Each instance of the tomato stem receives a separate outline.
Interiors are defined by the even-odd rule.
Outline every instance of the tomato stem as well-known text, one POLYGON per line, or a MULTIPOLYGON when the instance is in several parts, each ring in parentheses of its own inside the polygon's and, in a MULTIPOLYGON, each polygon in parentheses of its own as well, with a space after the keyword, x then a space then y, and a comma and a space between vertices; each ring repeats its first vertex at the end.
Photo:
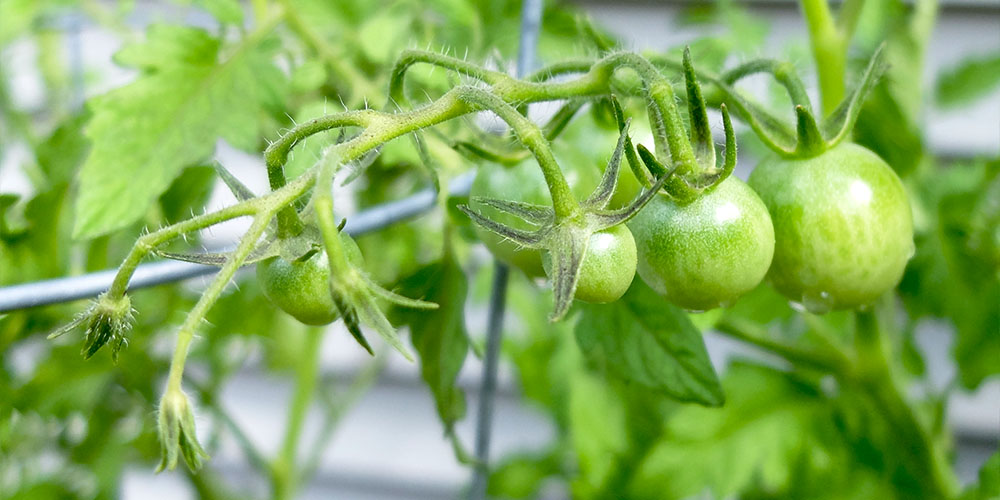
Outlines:
POLYGON ((902 441, 910 444, 912 453, 907 456, 907 465, 913 475, 936 498, 949 499, 957 497, 959 488, 957 481, 941 449, 935 445, 931 431, 918 419, 914 409, 908 402, 892 369, 884 348, 886 339, 874 310, 862 310, 855 313, 856 326, 854 340, 856 367, 851 382, 855 383, 878 409, 880 414, 900 436, 902 441))
MULTIPOLYGON (((845 96, 846 51, 848 40, 847 33, 838 29, 831 13, 827 0, 801 0, 800 4, 807 23, 811 47, 816 65, 822 104, 822 116, 826 116, 835 109, 845 96)), ((852 11, 860 11, 860 7, 851 7, 852 11)))

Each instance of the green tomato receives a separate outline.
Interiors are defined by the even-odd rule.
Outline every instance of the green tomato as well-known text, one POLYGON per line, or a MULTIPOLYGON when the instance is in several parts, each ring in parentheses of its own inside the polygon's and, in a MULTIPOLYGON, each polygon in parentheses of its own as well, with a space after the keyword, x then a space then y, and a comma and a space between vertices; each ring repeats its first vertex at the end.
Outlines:
POLYGON ((775 238, 770 216, 762 200, 741 179, 731 176, 687 205, 679 205, 667 195, 660 193, 628 223, 635 236, 638 250, 638 274, 649 286, 679 306, 692 311, 703 311, 722 306, 728 306, 760 283, 767 273, 774 252, 775 238))
MULTIPOLYGON (((326 250, 318 250, 302 260, 289 261, 280 256, 271 257, 258 263, 256 271, 258 280, 266 297, 274 304, 287 313, 306 325, 323 325, 331 323, 339 317, 339 312, 333 301, 330 289, 330 270, 326 250)), ((363 265, 363 259, 360 249, 351 237, 341 232, 343 248, 349 262, 354 265, 363 265)))
MULTIPOLYGON (((542 172, 533 157, 513 166, 506 166, 494 163, 482 163, 478 168, 477 173, 470 190, 470 197, 481 197, 524 202, 548 206, 553 206, 542 172)), ((524 271, 529 277, 540 277, 544 275, 540 250, 522 248, 510 241, 477 225, 475 231, 480 239, 497 259, 524 271)), ((559 162, 577 200, 586 198, 600 181, 600 169, 588 162, 559 162)), ((532 230, 537 228, 513 215, 487 207, 475 201, 470 201, 470 207, 489 218, 518 229, 532 230)))
MULTIPOLYGON (((592 234, 580 268, 576 291, 574 297, 579 300, 592 303, 607 303, 615 301, 622 297, 631 285, 636 271, 637 253, 635 241, 632 234, 624 223, 592 234)), ((551 275, 551 260, 546 253, 543 260, 546 274, 551 275)))
POLYGON ((914 253, 912 217, 908 198, 900 180, 892 169, 874 152, 852 143, 843 143, 813 158, 796 160, 771 158, 758 165, 750 177, 749 184, 761 195, 773 218, 777 245, 769 279, 782 294, 811 311, 819 313, 869 304, 898 283, 908 260, 914 253))

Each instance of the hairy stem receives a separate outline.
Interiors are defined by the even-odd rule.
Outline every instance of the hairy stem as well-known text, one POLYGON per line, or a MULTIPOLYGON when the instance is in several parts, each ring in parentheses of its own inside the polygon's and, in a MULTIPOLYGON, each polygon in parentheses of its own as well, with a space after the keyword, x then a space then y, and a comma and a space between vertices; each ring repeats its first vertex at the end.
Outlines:
POLYGON ((514 107, 495 95, 484 90, 473 87, 457 87, 459 99, 476 107, 494 112, 510 126, 522 144, 534 154, 542 171, 552 197, 553 205, 557 218, 571 217, 579 211, 579 205, 575 199, 570 188, 555 159, 547 140, 539 127, 517 111, 514 107))
POLYGON ((188 233, 202 229, 235 218, 247 216, 258 216, 264 213, 273 213, 300 196, 312 186, 315 180, 314 176, 305 174, 281 189, 256 198, 240 202, 234 205, 173 224, 147 234, 139 238, 121 265, 109 290, 110 297, 122 297, 125 293, 130 279, 140 262, 159 245, 188 233))
POLYGON ((401 109, 408 101, 404 89, 405 75, 409 68, 415 64, 424 63, 452 70, 461 74, 475 78, 485 83, 493 85, 502 80, 509 78, 506 74, 496 71, 486 69, 480 66, 461 59, 431 52, 415 50, 407 50, 402 53, 393 67, 390 78, 389 95, 390 100, 384 108, 389 109, 392 104, 401 109))
POLYGON ((200 298, 185 320, 178 332, 176 345, 169 371, 167 386, 167 391, 180 391, 184 367, 190 344, 193 339, 196 329, 200 325, 208 311, 216 301, 226 286, 249 255, 266 228, 270 218, 270 212, 255 216, 254 221, 235 250, 209 286, 203 292, 200 298))

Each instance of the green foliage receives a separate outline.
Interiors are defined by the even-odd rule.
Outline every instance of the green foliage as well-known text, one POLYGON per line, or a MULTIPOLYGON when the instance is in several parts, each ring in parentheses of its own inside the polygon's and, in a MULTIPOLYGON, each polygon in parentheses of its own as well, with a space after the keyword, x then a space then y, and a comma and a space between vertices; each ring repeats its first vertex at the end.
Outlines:
POLYGON ((946 107, 957 107, 969 104, 988 94, 1000 85, 1000 50, 977 59, 969 60, 960 62, 938 77, 936 88, 936 99, 939 105, 946 107))
POLYGON ((81 238, 98 236, 123 227, 139 219, 155 198, 164 192, 176 176, 188 165, 207 160, 213 152, 217 140, 221 138, 240 148, 251 150, 257 147, 265 129, 260 117, 269 112, 276 112, 282 101, 285 85, 284 77, 270 60, 270 50, 262 42, 267 33, 260 33, 221 53, 222 43, 206 32, 195 28, 155 24, 150 30, 146 41, 126 46, 115 56, 118 63, 141 70, 143 74, 136 81, 91 101, 92 118, 86 129, 93 146, 80 172, 80 196, 76 203, 75 236, 81 238), (132 182, 139 174, 144 180, 140 183, 132 182))
POLYGON ((469 347, 469 342, 465 324, 465 308, 467 292, 467 284, 464 272, 455 258, 453 251, 449 248, 439 261, 423 267, 400 282, 401 293, 439 304, 439 309, 432 313, 400 308, 397 313, 399 323, 409 325, 412 341, 420 360, 421 376, 430 389, 434 397, 438 414, 444 424, 446 433, 454 439, 454 425, 466 415, 465 395, 456 385, 457 376, 465 360, 469 347))
POLYGON ((586 305, 576 327, 576 337, 585 358, 610 374, 649 389, 666 393, 677 399, 713 406, 721 405, 724 400, 723 392, 707 354, 701 334, 694 326, 684 312, 655 293, 638 278, 623 298, 608 305, 586 305))
MULTIPOLYGON (((943 108, 968 106, 997 87, 996 53, 953 63, 930 90, 923 79, 924 56, 936 13, 935 2, 866 2, 853 29, 841 30, 848 88, 862 81, 863 63, 884 42, 889 75, 873 87, 848 138, 853 111, 825 121, 824 131, 858 143, 880 155, 902 178, 913 207, 916 251, 899 286, 866 313, 840 312, 820 316, 798 312, 767 283, 730 306, 697 316, 678 309, 637 277, 621 300, 604 305, 574 303, 564 322, 550 323, 551 291, 513 272, 503 350, 524 400, 553 423, 553 439, 496 460, 489 472, 489 495, 499 498, 534 498, 554 482, 582 499, 744 498, 995 500, 1000 497, 1000 456, 994 454, 960 497, 952 467, 954 440, 944 406, 953 388, 927 395, 929 369, 913 333, 929 321, 953 331, 958 389, 975 390, 1000 375, 1000 164, 995 158, 943 160, 927 148, 923 115, 929 89, 943 108), (711 363, 703 340, 721 335, 753 346, 754 362, 711 363)), ((220 139, 256 156, 289 130, 344 109, 396 109, 385 100, 391 66, 402 49, 427 46, 475 65, 505 69, 517 51, 521 2, 476 0, 389 0, 380 2, 177 0, 176 4, 206 11, 218 22, 215 28, 155 24, 136 32, 123 20, 132 2, 0 1, 0 144, 14 151, 30 186, 26 194, 0 193, 0 286, 101 270, 135 256, 134 237, 201 214, 218 178, 208 164, 220 139), (136 73, 131 83, 89 99, 83 110, 68 110, 72 69, 64 66, 64 34, 53 29, 52 21, 69 12, 127 41, 113 60, 136 73), (34 43, 46 112, 22 109, 9 92, 19 73, 6 52, 16 40, 34 43)), ((280 498, 309 480, 339 418, 377 377, 383 355, 345 391, 336 390, 315 364, 321 336, 273 308, 255 281, 239 278, 202 312, 199 286, 166 285, 84 305, 47 306, 0 315, 0 498, 114 498, 127 470, 204 466, 183 476, 200 498, 257 498, 262 492, 229 486, 205 458, 234 440, 257 476, 280 498), (231 377, 258 358, 261 371, 296 377, 285 440, 276 458, 260 451, 219 399, 231 377), (179 325, 194 308, 203 313, 189 330, 191 371, 174 371, 169 352, 179 325), (305 458, 298 434, 315 398, 322 404, 322 432, 305 458), (87 332, 47 342, 42 338, 77 315, 87 332), (161 387, 174 375, 187 392, 161 387), (124 350, 131 307, 137 312, 124 350)), ((465 273, 479 264, 468 247, 485 239, 453 205, 470 203, 463 197, 448 200, 451 210, 367 235, 358 241, 370 266, 336 273, 354 288, 353 325, 360 336, 358 311, 393 342, 397 327, 407 327, 425 385, 460 461, 470 462, 454 431, 467 414, 466 397, 455 381, 473 345, 464 312, 482 309, 490 273, 480 271, 472 284, 465 273), (434 311, 391 306, 391 326, 381 313, 385 301, 414 305, 396 293, 441 305, 434 311)), ((608 164, 626 116, 645 163, 621 175, 614 193, 598 188, 589 200, 592 216, 608 217, 641 193, 634 173, 676 165, 666 155, 666 106, 649 114, 638 75, 624 70, 605 88, 569 95, 591 110, 571 113, 569 124, 539 124, 567 177, 608 164), (621 104, 618 117, 606 94, 612 88, 621 104)), ((348 162, 355 203, 338 198, 338 215, 400 198, 480 166, 468 149, 522 160, 530 155, 512 135, 493 137, 466 117, 423 130, 418 148, 411 134, 375 147, 380 154, 348 162)), ((788 78, 744 97, 744 88, 720 89, 728 64, 764 53, 769 25, 731 1, 687 6, 680 21, 693 33, 690 49, 709 109, 738 94, 767 130, 795 138, 771 113, 797 100, 788 78)), ((543 64, 599 57, 621 45, 565 4, 547 1, 538 54, 543 64)), ((537 99, 532 92, 510 93, 445 68, 420 65, 408 72, 405 91, 417 107, 466 82, 505 98, 537 99)), ((288 179, 318 181, 316 164, 357 136, 360 126, 300 138, 283 170, 288 179)), ((531 216, 537 209, 501 203, 540 189, 542 205, 550 206, 549 180, 531 159, 529 169, 495 205, 531 216)), ((807 57, 806 46, 792 43, 770 73, 837 66, 807 57)), ((682 46, 647 55, 667 83, 681 81, 682 46)), ((320 209, 301 191, 293 198, 248 198, 254 207, 286 203, 311 225, 320 209)), ((699 100, 692 100, 697 142, 704 159, 711 140, 699 100)), ((199 242, 175 239, 158 248, 189 252, 199 242)), ((757 137, 740 137, 741 152, 762 153, 757 137)), ((254 244, 264 248, 275 239, 273 223, 254 244)), ((800 133, 815 133, 800 110, 800 133)), ((575 195, 583 202, 597 178, 575 195)), ((677 118, 682 138, 690 122, 677 118)))

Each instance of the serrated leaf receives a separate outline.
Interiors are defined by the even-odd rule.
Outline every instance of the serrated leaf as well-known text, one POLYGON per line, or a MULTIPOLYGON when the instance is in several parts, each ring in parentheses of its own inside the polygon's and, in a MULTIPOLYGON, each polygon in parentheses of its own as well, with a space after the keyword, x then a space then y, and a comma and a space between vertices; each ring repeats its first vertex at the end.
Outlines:
POLYGON ((586 359, 614 376, 664 393, 682 401, 688 401, 710 406, 717 406, 723 404, 724 396, 716 374, 706 351, 701 333, 692 324, 686 313, 671 304, 638 279, 619 301, 605 305, 581 305, 583 313, 575 328, 577 341, 586 359))
POLYGON ((469 344, 465 323, 464 308, 468 288, 465 274, 450 252, 446 252, 442 260, 424 267, 401 282, 401 293, 440 304, 439 309, 430 311, 396 308, 395 313, 400 322, 410 325, 411 339, 419 357, 421 376, 431 389, 438 413, 448 432, 452 430, 456 422, 464 417, 466 409, 464 393, 456 386, 456 379, 467 355, 469 344))
POLYGON ((91 238, 125 226, 141 217, 157 196, 163 193, 184 167, 205 160, 212 154, 217 140, 221 138, 244 150, 255 150, 261 135, 260 118, 265 109, 276 107, 283 91, 284 77, 254 41, 250 40, 237 47, 226 60, 219 60, 220 43, 200 29, 174 26, 152 26, 145 42, 127 47, 116 56, 119 62, 139 67, 144 72, 135 82, 92 100, 90 104, 93 115, 85 133, 94 144, 80 173, 80 194, 77 200, 74 237, 91 238))

